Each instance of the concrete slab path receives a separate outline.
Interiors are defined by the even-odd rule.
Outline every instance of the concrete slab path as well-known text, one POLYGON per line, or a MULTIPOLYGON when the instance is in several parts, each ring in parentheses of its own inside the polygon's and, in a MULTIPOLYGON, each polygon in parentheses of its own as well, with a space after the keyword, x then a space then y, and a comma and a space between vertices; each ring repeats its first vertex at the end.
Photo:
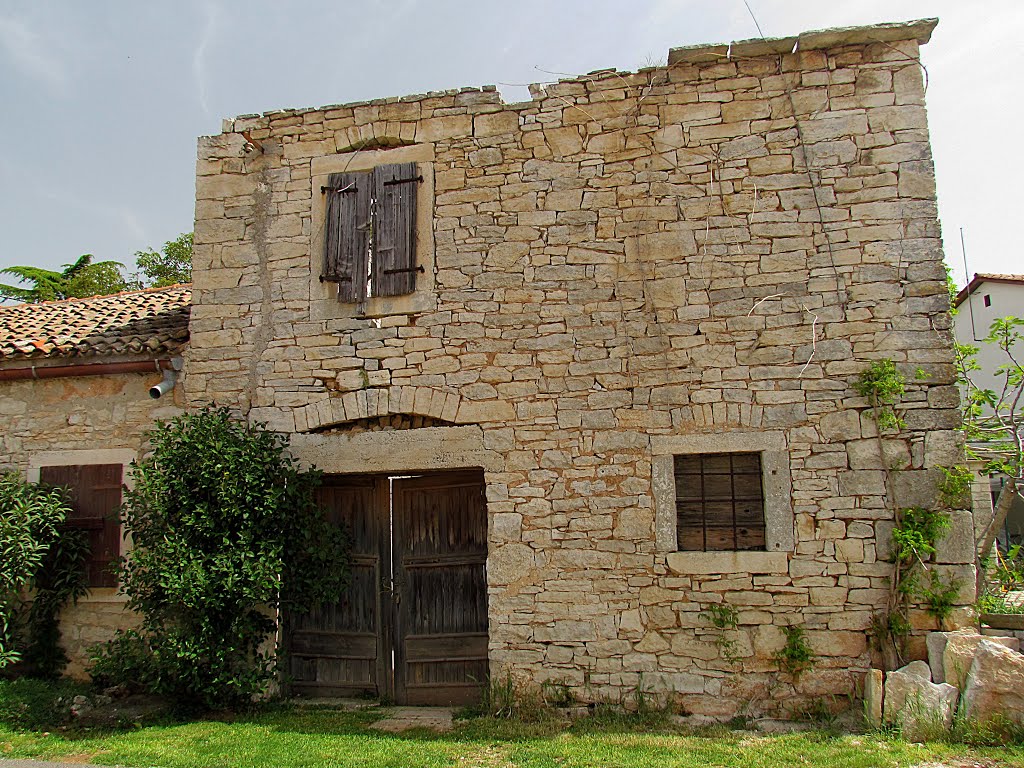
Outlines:
POLYGON ((415 728, 425 728, 440 732, 450 731, 453 726, 453 717, 454 709, 449 707, 396 707, 388 709, 386 717, 374 723, 370 727, 382 731, 396 733, 415 728))

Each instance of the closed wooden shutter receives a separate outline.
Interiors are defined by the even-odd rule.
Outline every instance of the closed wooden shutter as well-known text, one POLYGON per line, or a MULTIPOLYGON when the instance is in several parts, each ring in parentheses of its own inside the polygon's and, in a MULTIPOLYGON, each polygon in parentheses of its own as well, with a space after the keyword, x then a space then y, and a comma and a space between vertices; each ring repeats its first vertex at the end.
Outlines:
POLYGON ((323 281, 339 283, 339 300, 345 302, 358 302, 366 298, 369 250, 371 234, 371 214, 372 176, 368 173, 336 173, 330 175, 326 189, 324 248, 323 281))
POLYGON ((77 465, 42 467, 40 471, 40 482, 69 489, 72 511, 66 522, 67 527, 83 530, 87 533, 90 545, 90 555, 87 565, 87 584, 91 587, 117 587, 116 564, 119 558, 121 534, 120 521, 120 508, 122 496, 122 465, 118 464, 103 465, 77 465))
POLYGON ((415 162, 378 166, 373 170, 375 213, 371 293, 375 296, 395 296, 414 292, 417 269, 415 248, 416 220, 416 202, 420 178, 415 162))
POLYGON ((682 551, 765 550, 765 529, 761 458, 760 453, 729 453, 675 456, 675 472, 678 549, 682 551))

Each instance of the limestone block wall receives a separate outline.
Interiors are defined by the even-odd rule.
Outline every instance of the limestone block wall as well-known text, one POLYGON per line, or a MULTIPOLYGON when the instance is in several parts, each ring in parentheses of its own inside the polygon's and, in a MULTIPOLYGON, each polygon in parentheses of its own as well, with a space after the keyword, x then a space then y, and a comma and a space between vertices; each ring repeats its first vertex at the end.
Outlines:
MULTIPOLYGON (((848 692, 872 662, 866 629, 886 600, 891 564, 884 561, 893 519, 886 501, 886 466, 898 504, 934 504, 938 468, 962 461, 941 244, 918 47, 932 27, 918 24, 897 38, 872 28, 803 41, 795 54, 758 43, 672 52, 669 65, 627 73, 606 70, 533 89, 532 101, 505 105, 492 87, 239 117, 198 143, 193 316, 186 388, 191 403, 216 399, 286 432, 316 437, 318 456, 358 444, 370 467, 407 460, 406 470, 452 465, 468 454, 485 457, 489 517, 490 653, 493 673, 564 682, 583 697, 620 696, 637 686, 674 693, 690 710, 730 715, 746 703, 777 710, 788 697, 848 692), (418 162, 433 223, 419 243, 418 263, 429 265, 413 297, 359 308, 330 301, 320 280, 324 174, 399 161, 418 162), (724 432, 735 445, 769 434, 783 496, 775 499, 776 539, 771 552, 676 553, 673 489, 658 470, 682 444, 713 447, 724 432), (868 408, 851 386, 872 360, 892 358, 909 380, 902 433, 879 440, 868 408), (817 658, 814 669, 796 681, 779 672, 773 656, 784 643, 783 626, 803 625, 817 658), (479 436, 478 453, 421 454, 419 432, 443 433, 472 425, 479 436), (739 611, 731 661, 706 610, 724 602, 739 611)), ((974 584, 969 548, 953 536, 940 553, 941 569, 974 584)), ((934 628, 934 619, 916 611, 916 629, 934 628)), ((969 512, 957 513, 957 533, 970 529, 969 512)))
MULTIPOLYGON (((161 379, 158 373, 60 378, 0 382, 0 416, 4 421, 0 433, 0 470, 12 470, 32 480, 38 480, 40 466, 67 464, 124 463, 126 483, 131 481, 126 463, 142 456, 145 448, 144 433, 153 428, 156 419, 168 419, 180 414, 183 399, 181 381, 172 393, 156 401, 148 396, 148 389, 161 379)), ((116 629, 134 626, 136 619, 124 609, 124 597, 112 588, 96 588, 62 614, 62 643, 70 659, 67 674, 84 678, 89 646, 110 638, 116 629)))

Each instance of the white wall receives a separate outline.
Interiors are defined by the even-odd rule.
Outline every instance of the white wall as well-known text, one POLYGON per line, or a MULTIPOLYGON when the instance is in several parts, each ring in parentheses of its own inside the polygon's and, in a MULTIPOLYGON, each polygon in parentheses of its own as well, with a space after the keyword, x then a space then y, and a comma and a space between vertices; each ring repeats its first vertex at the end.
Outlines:
MULTIPOLYGON (((980 348, 977 358, 982 370, 972 374, 972 379, 978 387, 999 391, 1002 382, 992 373, 998 366, 1007 362, 1006 355, 993 345, 987 345, 979 341, 987 336, 991 324, 995 319, 1013 315, 1024 318, 1024 283, 1014 284, 984 282, 960 305, 958 314, 954 317, 954 333, 958 343, 975 345, 980 348), (985 305, 988 296, 989 306, 985 305)), ((1019 361, 1024 355, 1024 345, 1018 344, 1015 350, 1019 361)))

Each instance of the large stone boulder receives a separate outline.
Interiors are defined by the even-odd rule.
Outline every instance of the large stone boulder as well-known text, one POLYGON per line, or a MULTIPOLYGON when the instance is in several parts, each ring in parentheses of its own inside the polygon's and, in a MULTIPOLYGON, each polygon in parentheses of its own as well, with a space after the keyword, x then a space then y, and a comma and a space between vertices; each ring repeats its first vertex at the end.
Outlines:
POLYGON ((979 642, 967 676, 963 699, 964 716, 979 721, 991 720, 994 716, 1004 717, 1024 725, 1024 655, 988 638, 984 638, 979 642))
POLYGON ((961 631, 948 633, 943 655, 943 661, 944 681, 950 683, 962 691, 979 645, 983 640, 1004 646, 1013 651, 1018 651, 1020 644, 1016 637, 984 637, 975 631, 961 631))
POLYGON ((890 672, 886 675, 884 696, 884 722, 899 725, 905 739, 912 741, 923 741, 941 730, 948 730, 951 726, 959 692, 957 688, 946 683, 934 684, 930 680, 930 666, 924 661, 913 661, 902 669, 890 672))

